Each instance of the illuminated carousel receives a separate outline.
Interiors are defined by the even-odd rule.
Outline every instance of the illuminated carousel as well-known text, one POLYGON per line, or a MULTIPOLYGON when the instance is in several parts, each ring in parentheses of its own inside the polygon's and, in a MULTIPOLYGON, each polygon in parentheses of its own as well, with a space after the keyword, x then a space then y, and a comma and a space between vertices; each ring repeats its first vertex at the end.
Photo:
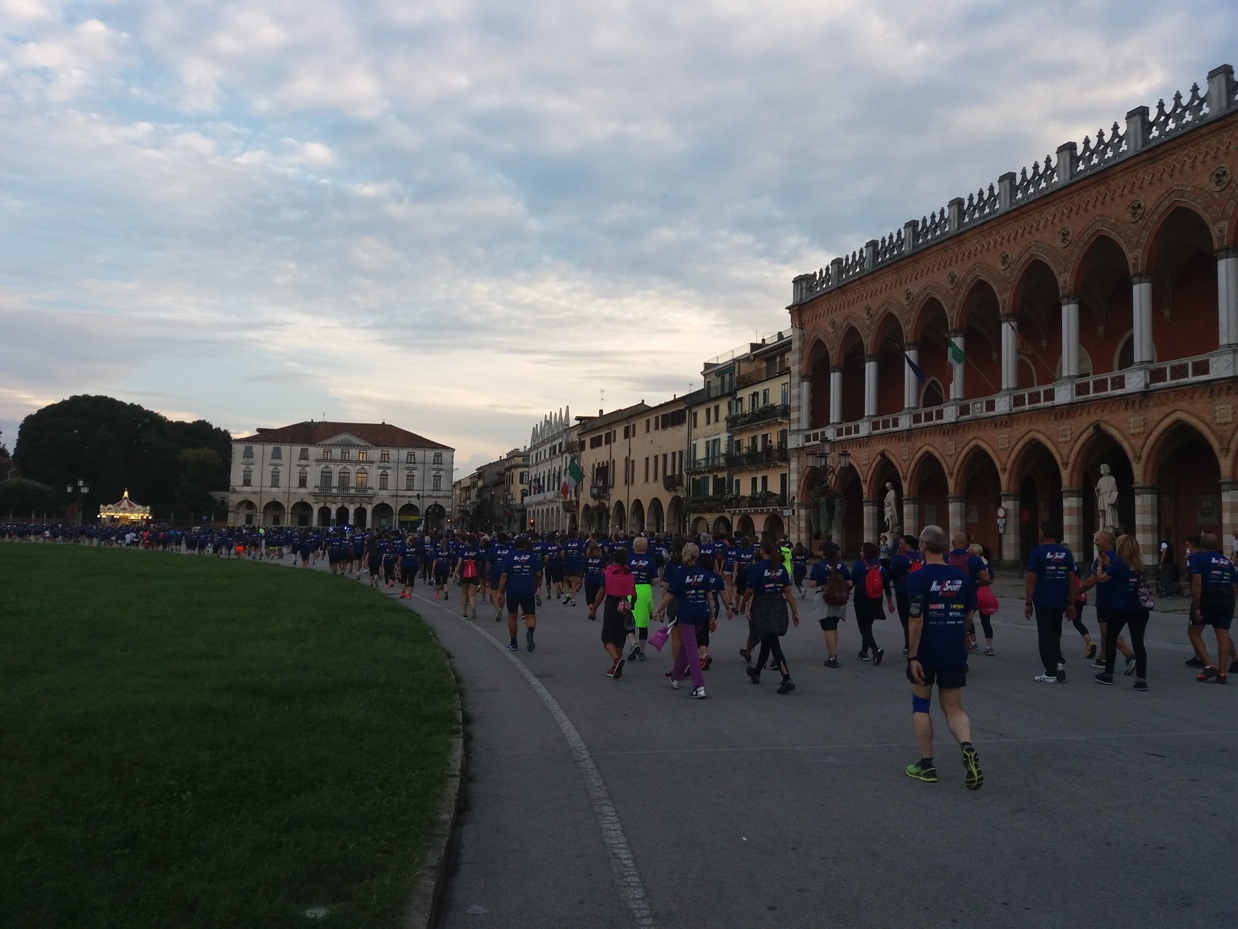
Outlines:
POLYGON ((108 523, 132 524, 150 521, 150 507, 140 505, 131 500, 127 488, 121 500, 114 504, 100 506, 99 517, 101 521, 108 523))

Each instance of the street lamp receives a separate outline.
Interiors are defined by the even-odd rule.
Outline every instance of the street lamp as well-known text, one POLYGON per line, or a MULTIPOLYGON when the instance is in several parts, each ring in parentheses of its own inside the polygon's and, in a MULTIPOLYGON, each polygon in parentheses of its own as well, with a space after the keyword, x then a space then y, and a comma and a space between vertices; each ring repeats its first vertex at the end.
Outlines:
POLYGON ((838 451, 837 464, 831 464, 830 459, 832 444, 828 438, 823 437, 817 447, 808 451, 806 457, 808 465, 818 471, 817 478, 809 490, 810 510, 810 533, 813 523, 819 529, 823 538, 837 540, 841 533, 845 505, 841 487, 843 472, 850 468, 850 451, 845 448, 838 451))
POLYGON ((85 505, 86 496, 89 492, 89 487, 83 479, 78 479, 75 484, 71 483, 66 486, 66 492, 71 500, 80 500, 80 503, 76 504, 77 510, 77 526, 83 525, 83 509, 85 505))

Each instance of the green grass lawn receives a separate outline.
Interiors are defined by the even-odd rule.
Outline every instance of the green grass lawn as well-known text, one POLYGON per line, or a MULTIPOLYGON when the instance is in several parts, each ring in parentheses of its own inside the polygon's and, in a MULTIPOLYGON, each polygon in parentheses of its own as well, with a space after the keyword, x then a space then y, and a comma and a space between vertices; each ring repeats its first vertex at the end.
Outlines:
POLYGON ((455 683, 438 645, 416 615, 355 581, 266 564, 146 552, 44 544, 0 544, 0 927, 178 927, 391 926, 407 899, 445 783, 450 737, 457 731, 455 683), (328 907, 325 918, 306 917, 310 907, 328 907))

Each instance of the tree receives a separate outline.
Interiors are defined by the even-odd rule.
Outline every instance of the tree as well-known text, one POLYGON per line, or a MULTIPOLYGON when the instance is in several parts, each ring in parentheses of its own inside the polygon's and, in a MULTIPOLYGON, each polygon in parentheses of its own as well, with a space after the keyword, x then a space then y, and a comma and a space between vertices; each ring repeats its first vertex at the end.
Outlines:
POLYGON ((33 512, 40 518, 45 514, 55 513, 62 509, 61 497, 56 492, 54 488, 35 481, 21 478, 16 478, 0 482, 0 512, 6 519, 11 514, 14 518, 25 519, 33 512))
POLYGON ((105 396, 78 395, 43 408, 25 418, 19 430, 14 456, 24 475, 56 489, 84 480, 90 488, 89 498, 95 503, 116 501, 127 488, 134 499, 151 507, 156 516, 167 516, 177 505, 183 482, 180 453, 185 449, 209 449, 218 456, 213 477, 195 474, 193 487, 205 491, 227 487, 231 446, 229 433, 202 420, 190 423, 169 421, 159 413, 105 396))
POLYGON ((176 509, 186 515, 197 513, 213 513, 217 506, 210 490, 220 488, 219 477, 222 461, 218 453, 213 448, 190 448, 179 451, 178 464, 180 479, 176 495, 176 509))

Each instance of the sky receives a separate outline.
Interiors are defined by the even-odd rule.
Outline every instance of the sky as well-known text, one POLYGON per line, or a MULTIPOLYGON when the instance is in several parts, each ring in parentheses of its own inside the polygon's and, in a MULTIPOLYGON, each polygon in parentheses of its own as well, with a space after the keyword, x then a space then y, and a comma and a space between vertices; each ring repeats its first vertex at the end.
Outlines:
POLYGON ((1231 0, 1000 2, 996 0, 765 0, 761 3, 543 0, 142 0, 0 0, 0 441, 12 449, 24 416, 74 394, 106 394, 181 419, 204 418, 238 435, 310 419, 390 422, 456 448, 457 477, 520 446, 544 415, 568 406, 574 415, 662 401, 700 386, 703 361, 788 326, 792 279, 1054 152, 1198 81, 1223 62, 1238 65, 1238 21, 1231 0))

